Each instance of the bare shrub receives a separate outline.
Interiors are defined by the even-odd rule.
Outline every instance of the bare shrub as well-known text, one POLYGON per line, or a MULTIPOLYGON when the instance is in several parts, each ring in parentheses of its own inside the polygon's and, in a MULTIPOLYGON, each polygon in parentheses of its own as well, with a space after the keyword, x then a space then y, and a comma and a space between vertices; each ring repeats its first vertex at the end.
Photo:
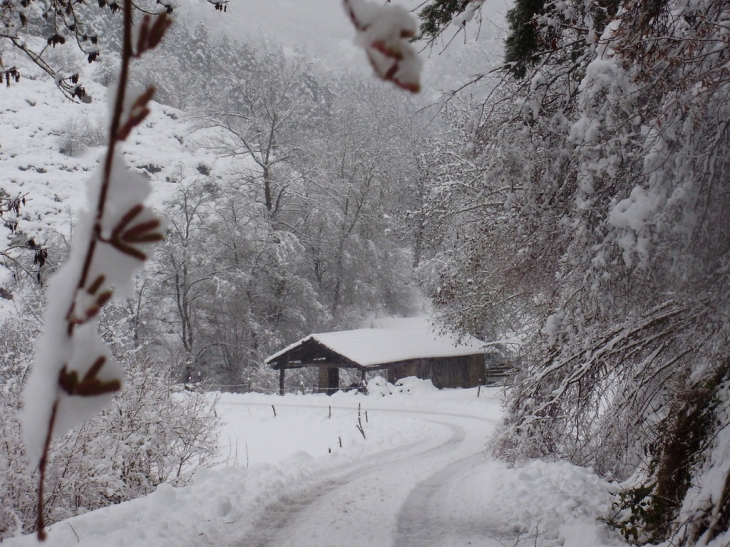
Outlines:
POLYGON ((106 140, 106 135, 102 125, 92 123, 87 116, 69 117, 56 132, 59 137, 59 152, 68 156, 75 157, 82 155, 89 147, 101 146, 105 144, 106 140))

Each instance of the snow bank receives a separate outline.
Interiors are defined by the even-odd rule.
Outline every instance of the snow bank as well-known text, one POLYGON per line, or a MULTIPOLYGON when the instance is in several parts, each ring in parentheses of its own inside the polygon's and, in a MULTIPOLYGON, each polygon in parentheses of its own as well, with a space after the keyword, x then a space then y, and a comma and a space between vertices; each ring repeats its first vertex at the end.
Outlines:
POLYGON ((425 395, 431 393, 438 392, 438 390, 433 384, 431 380, 423 380, 416 377, 407 377, 399 380, 394 384, 387 382, 384 378, 377 376, 369 381, 367 385, 367 393, 371 396, 410 395, 425 395))
MULTIPOLYGON (((366 402, 374 398, 342 393, 332 398, 325 395, 287 396, 221 394, 216 408, 223 421, 221 440, 222 459, 218 469, 197 468, 192 485, 179 488, 164 484, 149 496, 65 520, 50 527, 46 546, 51 547, 73 546, 88 547, 167 547, 235 544, 234 539, 250 528, 266 507, 312 480, 321 478, 332 470, 363 462, 385 451, 420 441, 447 436, 438 427, 408 416, 399 416, 368 408, 366 402), (358 404, 361 404, 362 420, 367 440, 356 429, 358 404), (367 422, 363 414, 368 409, 367 422)), ((7 545, 15 547, 37 545, 35 535, 7 540, 7 545)))
POLYGON ((611 507, 612 486, 595 475, 588 469, 578 467, 566 462, 547 462, 536 460, 523 465, 511 468, 503 462, 495 461, 486 462, 471 475, 467 484, 460 485, 459 491, 454 491, 445 506, 464 508, 474 514, 459 516, 485 519, 495 537, 515 537, 531 538, 524 544, 551 545, 561 545, 565 547, 592 547, 624 544, 615 539, 596 519, 601 515, 608 515, 611 507))

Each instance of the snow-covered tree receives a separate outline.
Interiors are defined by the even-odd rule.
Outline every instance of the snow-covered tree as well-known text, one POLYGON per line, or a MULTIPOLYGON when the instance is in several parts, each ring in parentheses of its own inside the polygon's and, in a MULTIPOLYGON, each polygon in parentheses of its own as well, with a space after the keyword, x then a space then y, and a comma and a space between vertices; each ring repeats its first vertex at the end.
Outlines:
MULTIPOLYGON (((469 216, 445 268, 439 297, 442 310, 459 318, 457 324, 469 330, 488 321, 491 304, 522 294, 525 326, 534 325, 525 366, 509 399, 509 418, 495 445, 501 454, 513 458, 557 455, 621 478, 642 472, 642 488, 626 497, 648 509, 636 532, 643 541, 674 537, 677 542, 707 541, 726 528, 715 516, 723 502, 688 498, 690 481, 704 481, 701 461, 717 448, 715 434, 728 425, 725 417, 708 427, 707 416, 718 416, 726 398, 728 335, 725 318, 728 207, 726 178, 730 162, 726 72, 728 3, 724 2, 621 2, 551 3, 519 1, 508 16, 511 32, 506 44, 508 86, 497 87, 487 100, 465 111, 453 125, 473 124, 473 136, 463 146, 463 156, 473 159, 482 180, 457 177, 458 200, 474 199, 479 212, 469 216), (694 416, 697 431, 704 431, 696 442, 679 443, 687 416, 694 416), (499 188, 506 189, 488 215, 488 197, 499 188)), ((467 4, 441 2, 459 11, 467 4)))
POLYGON ((199 118, 201 126, 222 129, 221 136, 207 142, 206 146, 214 149, 224 156, 250 158, 255 165, 254 169, 241 174, 253 188, 259 188, 255 196, 256 201, 262 203, 273 222, 279 213, 287 192, 287 165, 305 138, 297 128, 301 123, 299 116, 307 97, 300 92, 306 67, 301 60, 289 60, 280 52, 270 52, 246 73, 229 72, 223 76, 224 81, 219 98, 213 99, 199 118))
POLYGON ((391 217, 395 214, 402 191, 412 176, 411 159, 405 151, 408 144, 410 121, 405 104, 386 93, 379 93, 358 82, 351 82, 352 88, 346 92, 348 83, 343 83, 340 100, 334 104, 330 123, 322 128, 311 157, 306 160, 304 205, 307 211, 306 221, 302 224, 301 237, 309 253, 317 286, 333 314, 345 316, 359 308, 377 312, 404 313, 412 302, 408 287, 411 256, 392 229, 391 217))

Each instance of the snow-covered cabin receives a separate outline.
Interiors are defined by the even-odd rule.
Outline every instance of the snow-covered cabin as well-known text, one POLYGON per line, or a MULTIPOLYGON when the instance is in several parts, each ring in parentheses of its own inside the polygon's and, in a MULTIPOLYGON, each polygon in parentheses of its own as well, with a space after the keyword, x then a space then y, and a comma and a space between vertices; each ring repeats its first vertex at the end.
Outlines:
POLYGON ((266 364, 280 372, 280 390, 284 391, 285 370, 306 367, 317 367, 319 371, 319 388, 321 392, 332 392, 340 388, 340 368, 347 368, 360 370, 364 381, 368 372, 378 372, 392 382, 404 377, 413 376, 423 379, 430 379, 436 387, 474 387, 485 381, 486 356, 490 351, 487 344, 471 336, 458 338, 448 333, 442 333, 423 318, 379 320, 378 327, 344 331, 312 334, 285 348, 266 359, 266 364))

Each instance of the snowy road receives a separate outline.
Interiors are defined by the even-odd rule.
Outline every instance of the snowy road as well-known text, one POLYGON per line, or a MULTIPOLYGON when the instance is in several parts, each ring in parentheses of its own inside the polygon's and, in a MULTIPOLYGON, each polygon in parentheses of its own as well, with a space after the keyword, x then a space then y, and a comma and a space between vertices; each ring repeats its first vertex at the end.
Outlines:
MULTIPOLYGON (((354 393, 279 397, 260 394, 220 394, 216 408, 223 421, 221 436, 221 461, 216 469, 197 468, 191 483, 179 489, 164 483, 148 496, 67 519, 50 526, 46 547, 459 547, 475 546, 484 547, 612 547, 625 544, 598 519, 611 511, 613 486, 588 470, 563 462, 528 461, 512 466, 485 455, 485 445, 502 416, 499 390, 453 390, 438 390, 418 380, 406 391, 384 396, 364 396, 354 393), (365 440, 355 427, 361 406, 365 440)), ((8 547, 31 547, 38 544, 32 535, 7 540, 8 547)))
POLYGON ((483 519, 467 522, 462 519, 451 520, 445 515, 466 513, 453 506, 447 511, 443 504, 449 497, 448 492, 468 486, 470 468, 484 462, 485 443, 495 425, 495 420, 455 413, 431 413, 423 410, 381 409, 373 412, 374 418, 390 414, 412 414, 436 426, 439 433, 430 439, 381 453, 367 460, 333 469, 268 508, 260 519, 237 546, 244 547, 361 547, 383 546, 412 547, 469 545, 478 536, 480 545, 487 547, 502 545, 495 540, 493 544, 485 542, 488 533, 484 530, 483 519))

